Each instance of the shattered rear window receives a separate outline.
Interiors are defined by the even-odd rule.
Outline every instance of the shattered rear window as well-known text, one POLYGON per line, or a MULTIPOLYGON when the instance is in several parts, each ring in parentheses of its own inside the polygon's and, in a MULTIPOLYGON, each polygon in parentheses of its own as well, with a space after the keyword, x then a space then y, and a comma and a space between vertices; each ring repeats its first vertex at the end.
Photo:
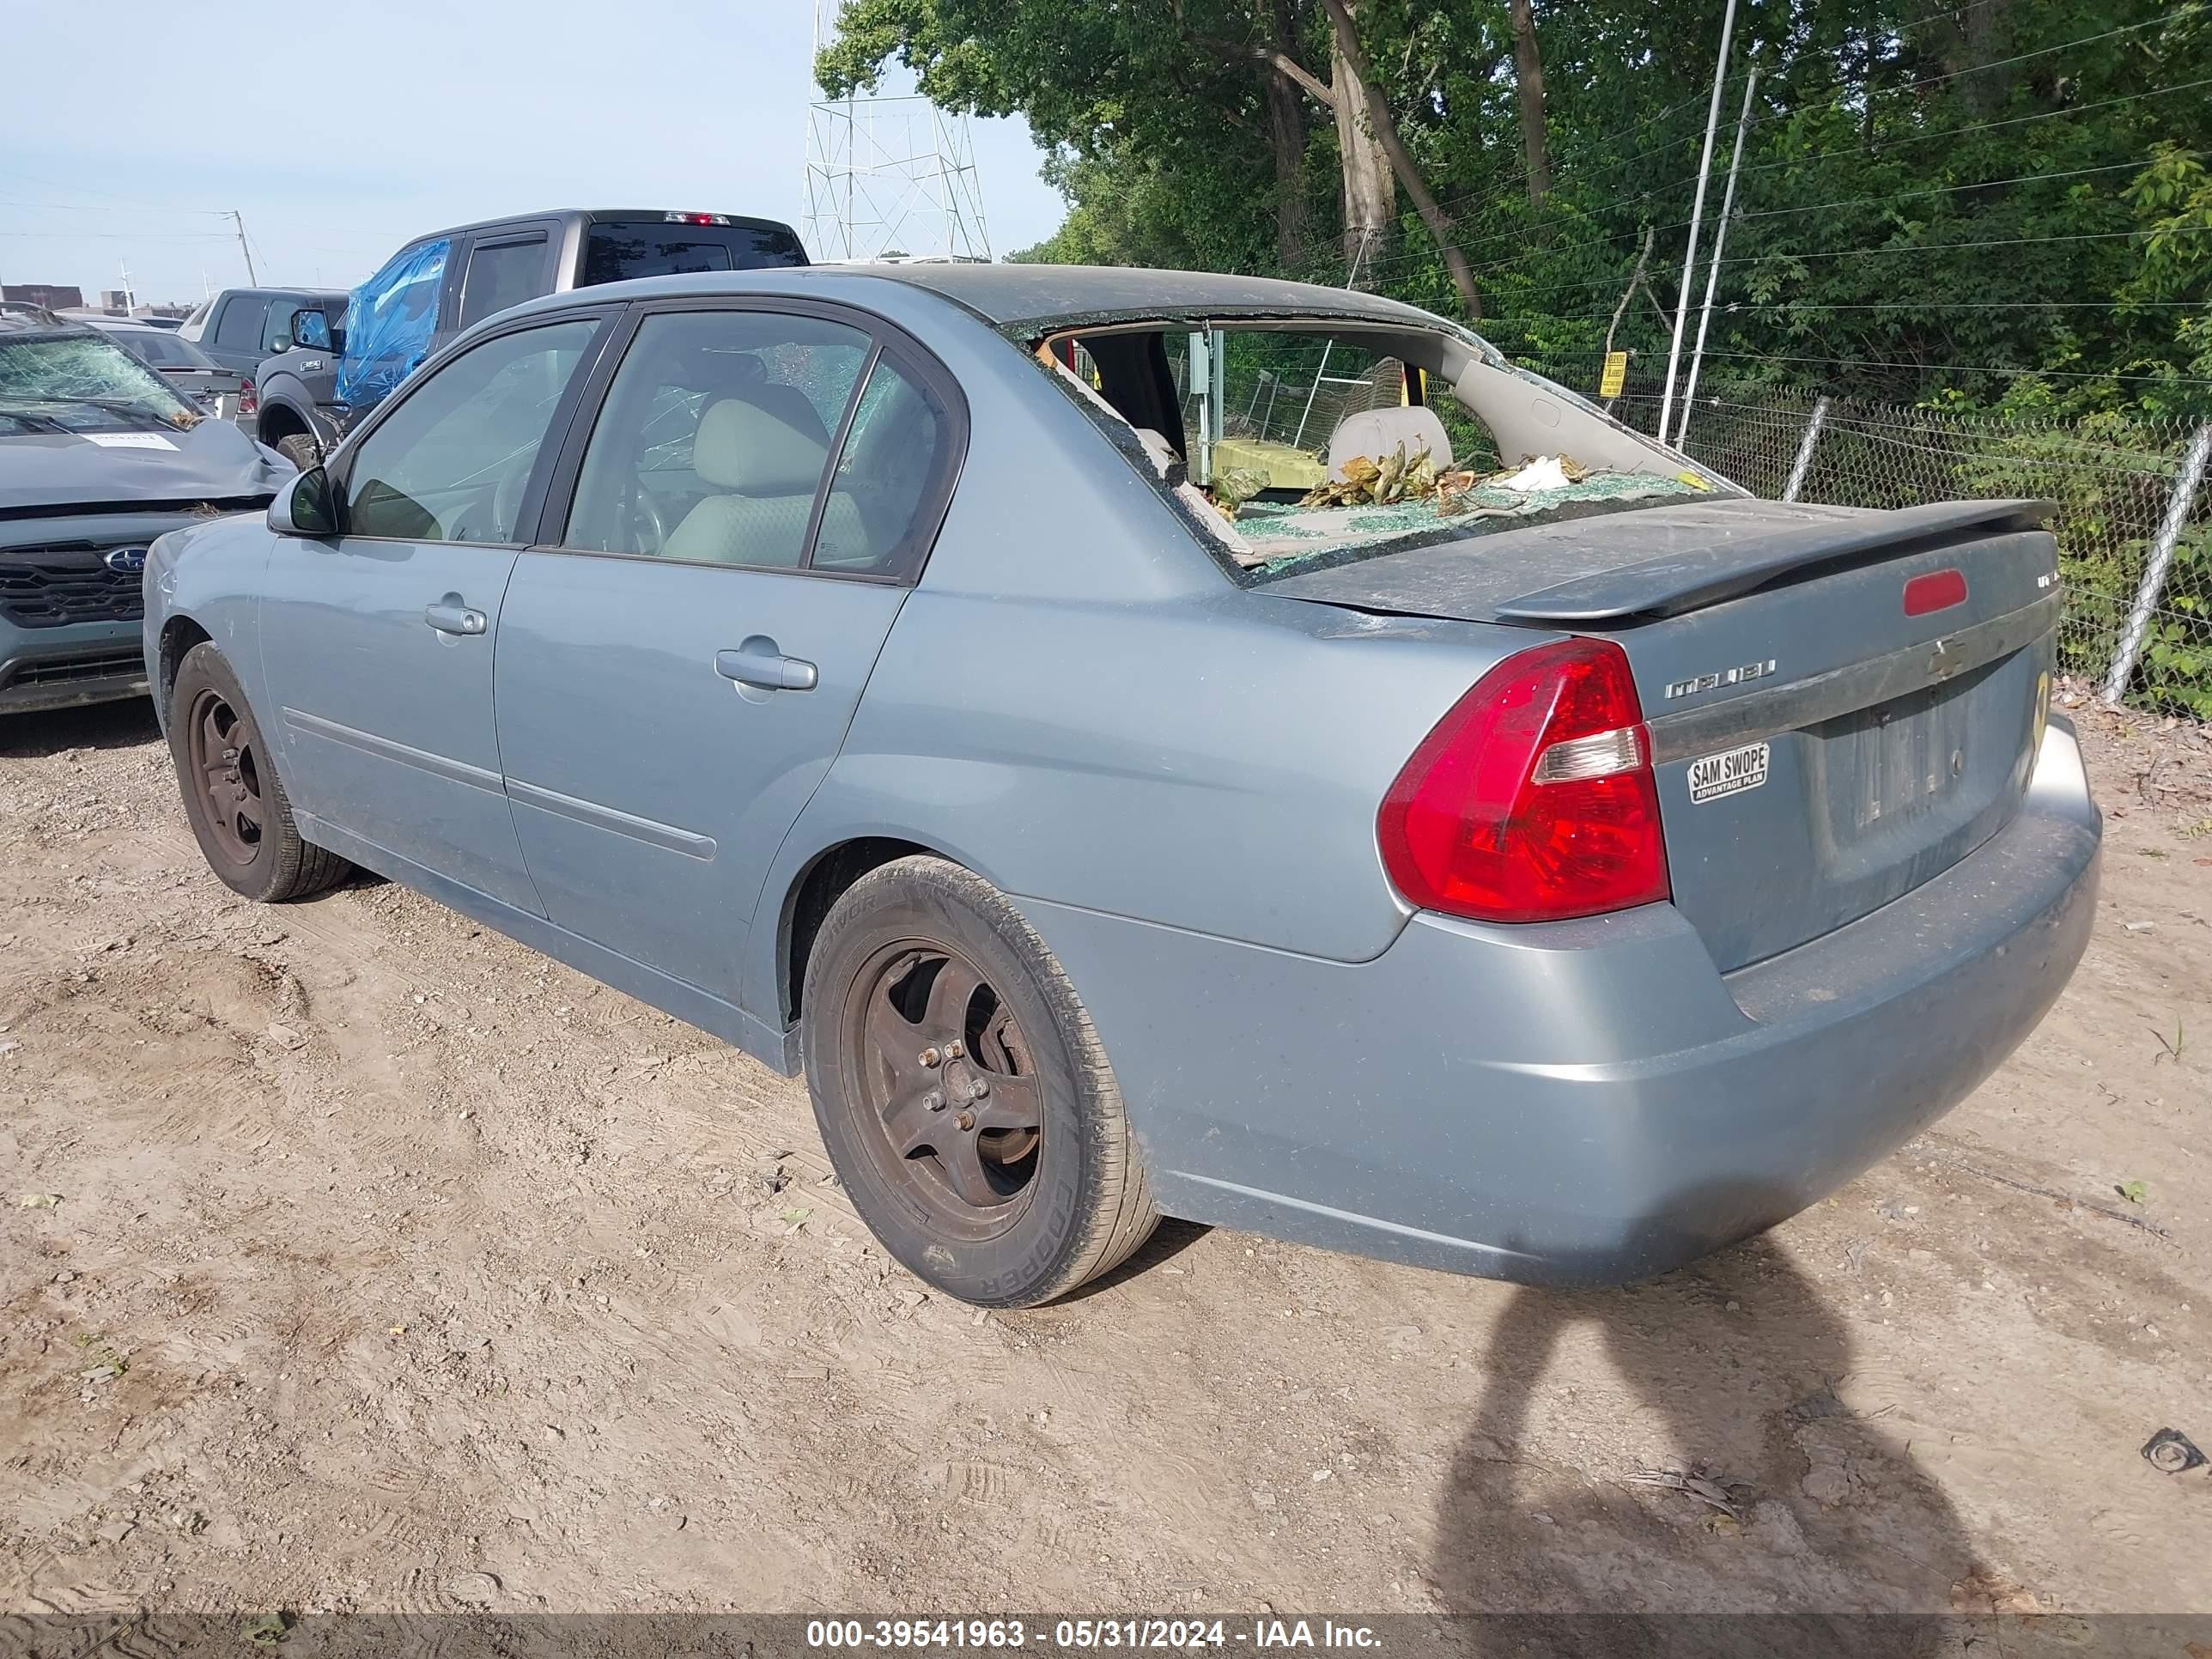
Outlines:
POLYGON ((1476 339, 1381 322, 1335 324, 1194 319, 1183 324, 1084 325, 1036 339, 1034 354, 1091 409, 1133 464, 1145 467, 1212 549, 1255 580, 1427 543, 1474 539, 1514 525, 1655 505, 1732 487, 1636 434, 1564 389, 1513 368, 1476 339), (1501 445, 1493 419, 1519 441, 1501 445))

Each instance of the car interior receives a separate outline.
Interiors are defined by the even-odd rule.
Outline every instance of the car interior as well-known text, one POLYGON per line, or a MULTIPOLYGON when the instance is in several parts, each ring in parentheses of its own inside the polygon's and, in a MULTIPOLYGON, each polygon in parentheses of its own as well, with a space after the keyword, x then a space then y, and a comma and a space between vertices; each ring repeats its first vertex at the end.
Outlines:
POLYGON ((866 357, 864 340, 842 347, 696 340, 689 330, 651 343, 642 334, 613 384, 585 458, 565 544, 698 562, 793 568, 805 559, 816 498, 841 425, 847 426, 816 533, 812 567, 863 574, 894 574, 904 556, 934 475, 944 421, 935 395, 886 356, 876 360, 847 424, 845 408, 866 357))
POLYGON ((1103 421, 1129 428, 1161 485, 1197 510, 1196 520, 1241 568, 1286 568, 1421 534, 1474 532, 1544 514, 1652 502, 1713 488, 1715 481, 1544 381, 1522 374, 1463 337, 1415 327, 1191 319, 1055 331, 1033 341, 1034 354, 1103 421), (1526 463, 1557 461, 1529 476, 1526 463))

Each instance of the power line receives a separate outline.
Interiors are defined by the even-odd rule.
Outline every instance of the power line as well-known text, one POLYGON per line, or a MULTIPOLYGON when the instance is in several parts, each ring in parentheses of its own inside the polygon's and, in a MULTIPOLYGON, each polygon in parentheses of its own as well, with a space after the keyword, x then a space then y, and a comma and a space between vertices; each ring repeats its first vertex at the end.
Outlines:
MULTIPOLYGON (((2139 171, 2148 164, 2139 158, 2124 161, 2047 173, 2025 174, 1907 191, 1889 192, 1799 206, 1759 210, 1738 215, 1739 219, 1747 220, 1832 210, 2013 185, 2081 177, 2118 171, 2139 171)), ((2179 152, 2186 159, 2205 159, 2212 151, 2179 152)))
POLYGON ((1873 368, 1905 370, 1918 374, 1952 372, 1971 374, 2031 375, 2054 378, 2135 380, 2170 383, 2212 385, 2212 377, 2131 374, 2105 371, 2070 371, 2025 367, 1925 362, 1906 362, 1832 356, 1808 356, 1752 352, 1709 350, 1706 356, 1754 362, 1828 365, 1838 368, 1873 368))
POLYGON ((1968 66, 1891 88, 1862 88, 1809 106, 1755 118, 1751 124, 1754 127, 1837 106, 1854 98, 1872 98, 1914 93, 1960 77, 2018 64, 2152 27, 2162 27, 2174 20, 2206 9, 2204 0, 2188 0, 2159 16, 2008 58, 1968 66))
POLYGON ((112 214, 118 211, 156 212, 190 216, 222 216, 218 211, 168 207, 122 207, 81 204, 47 203, 0 200, 0 206, 44 210, 57 210, 112 214))

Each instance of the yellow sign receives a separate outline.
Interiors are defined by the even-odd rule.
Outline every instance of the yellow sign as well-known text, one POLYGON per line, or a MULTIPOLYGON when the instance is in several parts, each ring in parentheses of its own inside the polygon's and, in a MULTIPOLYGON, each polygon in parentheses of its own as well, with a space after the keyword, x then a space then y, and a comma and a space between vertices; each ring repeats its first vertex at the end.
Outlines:
POLYGON ((1617 398, 1623 392, 1628 354, 1625 352, 1611 352, 1605 355, 1599 395, 1605 398, 1617 398))

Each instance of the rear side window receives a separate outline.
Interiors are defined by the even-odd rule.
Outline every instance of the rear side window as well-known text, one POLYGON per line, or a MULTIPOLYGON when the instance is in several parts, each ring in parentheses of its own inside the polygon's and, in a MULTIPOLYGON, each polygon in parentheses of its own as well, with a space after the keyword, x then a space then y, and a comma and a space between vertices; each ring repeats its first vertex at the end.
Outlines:
POLYGON ((143 361, 161 369, 205 370, 216 367, 195 344, 166 331, 149 330, 118 336, 126 348, 143 361))
POLYGON ((525 240, 477 246, 471 252, 465 277, 459 325, 462 328, 549 290, 545 282, 546 239, 541 235, 525 240))
POLYGON ((262 326, 270 305, 266 298, 240 295, 226 301, 217 323, 213 344, 244 350, 258 350, 263 343, 262 326))
POLYGON ((855 410, 830 487, 811 562, 818 569, 881 575, 900 574, 917 565, 936 526, 937 487, 943 478, 950 441, 948 412, 927 382, 884 355, 878 358, 855 410))
POLYGON ((797 236, 787 228, 744 225, 699 225, 652 222, 607 222, 592 224, 586 238, 582 283, 593 284, 656 276, 802 265, 808 262, 797 236))

